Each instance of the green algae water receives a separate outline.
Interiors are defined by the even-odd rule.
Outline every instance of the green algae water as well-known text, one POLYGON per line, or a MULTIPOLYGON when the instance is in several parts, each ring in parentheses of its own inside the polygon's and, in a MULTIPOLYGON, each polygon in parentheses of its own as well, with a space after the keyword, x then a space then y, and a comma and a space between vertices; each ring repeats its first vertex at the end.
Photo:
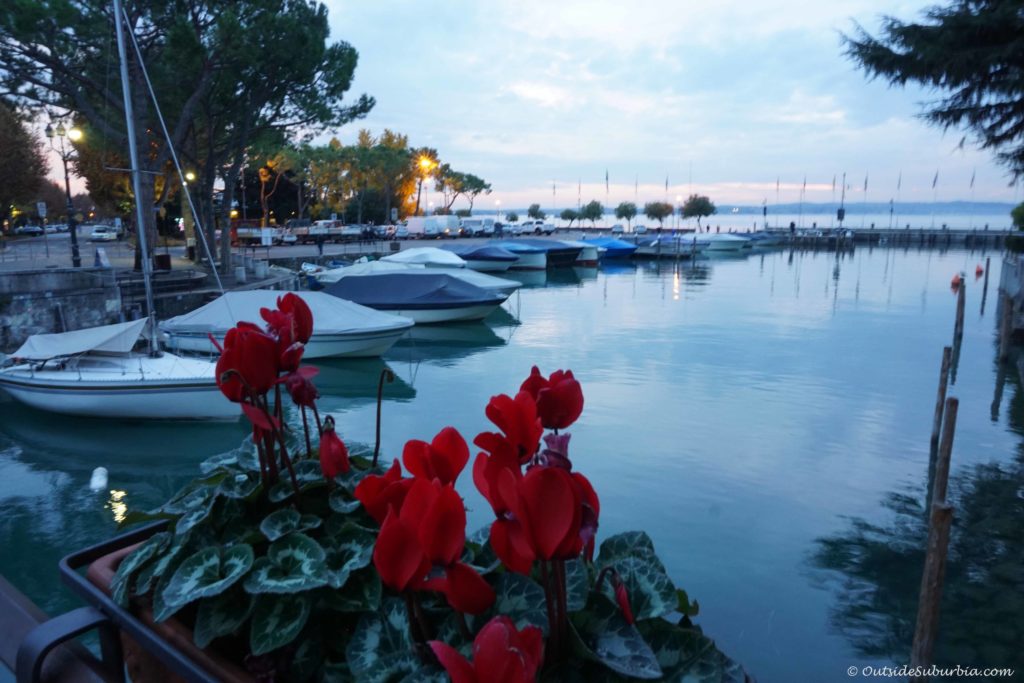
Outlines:
MULTIPOLYGON (((382 359, 319 362, 320 411, 331 412, 349 446, 373 449, 376 385, 382 369, 390 368, 397 378, 385 388, 382 453, 395 458, 408 438, 430 439, 444 426, 455 425, 468 439, 491 427, 483 413, 490 395, 515 392, 535 363, 544 371, 572 368, 584 388, 584 415, 570 430, 573 466, 588 476, 601 498, 600 537, 634 528, 649 532, 674 581, 700 603, 699 625, 760 681, 849 681, 848 668, 908 664, 926 533, 924 505, 930 435, 942 348, 952 341, 956 300, 948 287, 954 272, 968 273, 965 333, 950 395, 961 399, 949 488, 955 516, 936 659, 951 666, 1024 668, 1024 404, 1015 358, 1002 370, 996 360, 998 253, 860 248, 852 253, 770 251, 688 263, 653 262, 523 275, 524 288, 482 323, 418 328, 382 359), (993 258, 986 307, 973 269, 988 255, 993 258)), ((127 510, 157 506, 196 473, 199 461, 236 446, 247 436, 244 424, 123 424, 34 413, 4 398, 0 401, 0 572, 50 613, 78 604, 59 583, 56 561, 67 552, 109 537, 127 510), (90 474, 98 465, 109 469, 109 485, 97 493, 89 489, 90 474)), ((490 508, 473 488, 468 470, 460 479, 471 530, 491 522, 490 508)))

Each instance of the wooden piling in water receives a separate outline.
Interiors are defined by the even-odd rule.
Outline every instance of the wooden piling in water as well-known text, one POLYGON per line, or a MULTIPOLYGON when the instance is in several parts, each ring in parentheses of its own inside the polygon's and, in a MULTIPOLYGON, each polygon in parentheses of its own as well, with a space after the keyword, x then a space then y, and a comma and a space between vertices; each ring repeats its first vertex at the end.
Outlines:
POLYGON ((986 257, 984 276, 983 292, 980 309, 980 314, 984 315, 985 304, 986 302, 989 279, 990 257, 986 257))
POLYGON ((940 374, 931 440, 931 450, 935 451, 938 447, 943 415, 943 409, 945 405, 949 373, 952 355, 952 349, 949 345, 943 348, 940 374))
MULTIPOLYGON (((951 452, 955 432, 958 403, 957 398, 949 398, 946 402, 942 437, 937 456, 934 479, 930 488, 931 500, 928 536, 911 657, 911 667, 927 667, 931 665, 938 630, 940 609, 953 509, 946 501, 951 452)), ((912 683, 927 683, 928 676, 911 677, 912 683)))
POLYGON ((956 313, 956 319, 954 333, 954 344, 959 344, 963 334, 964 315, 965 307, 965 289, 966 287, 965 278, 961 277, 959 286, 956 313))
POLYGON ((1004 293, 1001 297, 1001 315, 999 335, 999 361, 1003 362, 1009 357, 1010 343, 1012 337, 1013 315, 1013 308, 1014 306, 1012 297, 1004 293))

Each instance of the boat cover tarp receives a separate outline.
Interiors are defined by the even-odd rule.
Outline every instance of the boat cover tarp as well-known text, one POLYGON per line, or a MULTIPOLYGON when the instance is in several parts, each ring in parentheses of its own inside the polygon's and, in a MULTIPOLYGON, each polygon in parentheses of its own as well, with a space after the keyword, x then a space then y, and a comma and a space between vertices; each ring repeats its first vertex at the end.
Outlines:
POLYGON ((450 251, 433 247, 418 247, 400 251, 382 258, 381 261, 450 267, 457 268, 464 268, 466 264, 460 256, 450 251))
POLYGON ((521 238, 516 242, 551 253, 562 252, 567 252, 575 249, 578 255, 580 247, 572 245, 560 240, 532 238, 521 238))
POLYGON ((446 246, 445 249, 454 253, 466 260, 509 262, 517 261, 518 257, 506 248, 490 245, 484 245, 482 246, 446 246))
POLYGON ((635 250, 637 245, 619 239, 608 237, 598 237, 579 240, 583 243, 614 250, 635 250))
POLYGON ((509 240, 511 241, 496 241, 488 243, 488 245, 498 247, 506 250, 514 254, 529 253, 533 254, 538 253, 546 253, 547 249, 538 248, 522 242, 509 240))
MULTIPOLYGON (((159 327, 167 333, 212 333, 219 338, 239 321, 247 321, 263 326, 264 322, 260 314, 260 308, 276 308, 276 300, 283 292, 268 290, 251 290, 225 293, 215 300, 193 311, 162 322, 159 327)), ((297 294, 306 302, 313 315, 314 335, 327 335, 348 334, 403 329, 413 326, 413 321, 396 315, 384 313, 320 292, 302 292, 297 294)))
POLYGON ((518 288, 519 283, 472 270, 428 267, 416 264, 404 264, 381 261, 363 262, 348 267, 329 270, 314 275, 318 281, 325 286, 346 277, 358 277, 368 275, 389 274, 412 275, 437 274, 451 276, 487 290, 513 291, 518 288))
POLYGON ((405 273, 371 275, 343 278, 325 288, 325 292, 363 305, 385 310, 407 309, 412 310, 446 308, 499 303, 505 298, 447 274, 417 274, 405 273))
POLYGON ((13 353, 13 357, 28 360, 45 360, 76 355, 91 352, 126 354, 130 352, 140 337, 148 320, 144 318, 134 321, 102 326, 61 333, 31 335, 18 350, 13 353))

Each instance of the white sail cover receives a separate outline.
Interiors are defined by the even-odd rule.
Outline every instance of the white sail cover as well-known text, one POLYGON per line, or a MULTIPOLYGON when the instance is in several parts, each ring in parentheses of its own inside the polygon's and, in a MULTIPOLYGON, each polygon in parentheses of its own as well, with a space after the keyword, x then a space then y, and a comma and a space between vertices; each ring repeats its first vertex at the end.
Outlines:
POLYGON ((108 325, 61 333, 31 335, 19 349, 12 354, 12 357, 27 360, 46 360, 54 358, 71 356, 91 352, 126 354, 130 352, 141 335, 148 320, 144 318, 130 322, 108 325))
MULTIPOLYGON (((251 290, 226 293, 215 300, 189 313, 160 322, 160 329, 169 334, 200 333, 211 333, 219 339, 239 321, 251 322, 262 327, 265 323, 260 315, 260 308, 275 308, 278 296, 283 296, 284 292, 267 290, 251 290)), ((292 292, 304 300, 312 311, 314 326, 313 335, 332 335, 408 328, 414 323, 410 320, 393 314, 380 312, 322 292, 292 292)))
POLYGON ((465 260, 453 252, 433 247, 418 247, 400 251, 400 252, 383 257, 381 261, 389 262, 406 263, 454 268, 464 268, 466 264, 465 260))

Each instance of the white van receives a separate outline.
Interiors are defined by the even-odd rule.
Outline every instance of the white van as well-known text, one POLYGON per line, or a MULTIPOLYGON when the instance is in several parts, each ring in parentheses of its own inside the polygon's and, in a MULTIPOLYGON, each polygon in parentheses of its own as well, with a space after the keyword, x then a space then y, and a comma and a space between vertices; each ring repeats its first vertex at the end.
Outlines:
POLYGON ((426 238, 438 238, 458 235, 460 219, 455 216, 447 215, 443 216, 409 217, 406 224, 411 238, 421 237, 426 238))
POLYGON ((468 236, 493 236, 495 232, 495 218, 469 218, 463 219, 461 227, 463 235, 468 236))

